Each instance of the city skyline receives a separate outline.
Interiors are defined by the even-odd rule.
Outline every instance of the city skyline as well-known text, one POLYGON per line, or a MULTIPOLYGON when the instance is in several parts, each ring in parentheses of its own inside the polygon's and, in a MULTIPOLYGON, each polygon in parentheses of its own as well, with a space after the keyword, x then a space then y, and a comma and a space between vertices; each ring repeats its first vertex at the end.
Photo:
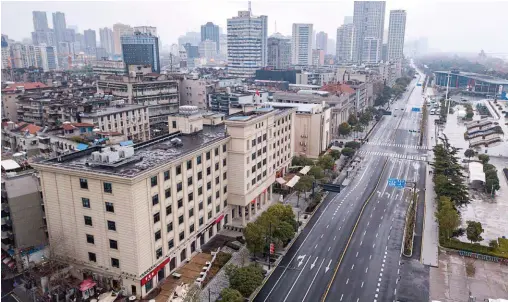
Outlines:
MULTIPOLYGON (((151 5, 144 6, 134 2, 123 3, 123 8, 119 10, 117 2, 105 2, 101 4, 102 10, 97 10, 86 2, 2 2, 2 34, 8 35, 10 39, 20 40, 29 37, 33 30, 32 11, 46 11, 49 26, 52 27, 51 17, 53 12, 61 12, 65 14, 67 24, 77 25, 81 30, 90 28, 98 32, 99 28, 107 27, 111 28, 116 22, 133 26, 148 25, 157 27, 162 43, 166 45, 177 43, 177 38, 189 31, 200 31, 200 26, 210 21, 225 29, 228 18, 240 11, 247 9, 247 2, 227 2, 226 9, 216 9, 222 5, 196 1, 190 3, 174 2, 154 2, 153 4, 162 7, 171 7, 169 19, 175 22, 167 22, 168 14, 158 14, 148 9, 151 5), (197 3, 203 8, 186 17, 185 21, 178 21, 181 14, 197 3), (95 18, 86 18, 87 12, 95 18), (16 14, 9 13, 16 10, 16 14)), ((502 12, 508 10, 508 2, 484 3, 480 6, 473 3, 463 3, 459 12, 455 8, 456 1, 446 3, 415 1, 409 3, 402 1, 386 1, 384 29, 388 28, 389 11, 397 9, 406 10, 408 14, 406 30, 406 41, 414 40, 424 36, 428 37, 430 47, 439 49, 446 52, 476 52, 483 48, 487 53, 508 53, 508 37, 488 35, 476 37, 475 43, 470 43, 466 38, 467 33, 473 31, 484 31, 502 22, 504 16, 502 12), (479 15, 490 15, 486 20, 472 24, 466 21, 479 15), (457 19, 456 27, 450 28, 447 24, 448 19, 457 19), (427 22, 431 15, 433 22, 427 22)), ((285 35, 291 35, 293 23, 312 23, 315 30, 324 32, 331 36, 335 36, 336 31, 343 23, 344 17, 353 15, 354 1, 323 2, 317 5, 301 2, 278 2, 254 1, 252 5, 253 15, 265 15, 269 16, 268 35, 275 33, 275 22, 277 22, 277 31, 285 35)))

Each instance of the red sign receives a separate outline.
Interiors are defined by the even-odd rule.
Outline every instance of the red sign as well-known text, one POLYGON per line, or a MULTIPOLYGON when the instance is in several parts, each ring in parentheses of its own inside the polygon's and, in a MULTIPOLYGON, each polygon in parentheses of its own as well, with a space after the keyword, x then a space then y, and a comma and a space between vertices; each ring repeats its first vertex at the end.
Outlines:
POLYGON ((155 276, 159 271, 165 267, 165 265, 169 263, 170 259, 170 257, 169 257, 166 259, 150 272, 145 276, 141 279, 141 286, 143 286, 155 276))
POLYGON ((216 224, 220 222, 224 217, 224 214, 221 214, 215 221, 216 224))
POLYGON ((274 244, 272 243, 270 243, 270 253, 271 255, 274 254, 274 244))

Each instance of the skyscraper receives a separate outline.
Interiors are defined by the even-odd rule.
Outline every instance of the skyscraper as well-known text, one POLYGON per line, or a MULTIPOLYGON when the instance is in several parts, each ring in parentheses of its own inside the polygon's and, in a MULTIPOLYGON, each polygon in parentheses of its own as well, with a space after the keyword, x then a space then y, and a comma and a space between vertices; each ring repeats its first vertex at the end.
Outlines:
POLYGON ((337 29, 336 52, 336 59, 338 63, 349 63, 354 62, 355 40, 356 42, 355 33, 355 28, 354 24, 351 23, 343 25, 337 29))
POLYGON ((198 49, 200 57, 208 60, 210 59, 214 59, 217 55, 217 49, 216 42, 207 39, 201 42, 200 43, 198 49))
POLYGON ((275 34, 269 37, 267 43, 267 66, 277 69, 288 69, 291 65, 291 41, 279 33, 275 33, 275 34))
POLYGON ((46 12, 40 11, 32 11, 33 19, 34 31, 30 34, 32 34, 32 42, 36 45, 43 44, 52 45, 56 44, 54 33, 53 31, 49 29, 48 24, 46 12))
POLYGON ((300 24, 294 23, 292 30, 292 65, 312 65, 313 26, 312 24, 300 24))
POLYGON ((136 31, 133 35, 125 35, 121 36, 121 44, 123 59, 127 67, 130 65, 150 65, 153 72, 160 73, 159 44, 158 37, 148 34, 144 34, 136 31))
POLYGON ((49 29, 48 24, 46 12, 40 11, 34 11, 32 12, 33 16, 33 19, 34 31, 38 31, 39 30, 44 31, 49 29))
POLYGON ((325 51, 326 53, 327 51, 327 46, 328 38, 328 34, 322 31, 321 31, 316 34, 316 49, 320 49, 325 51))
POLYGON ((107 27, 103 27, 105 28, 100 28, 99 31, 101 47, 105 49, 105 51, 109 54, 113 54, 114 52, 114 44, 113 31, 109 28, 107 27))
POLYGON ((55 37, 55 41, 57 46, 57 49, 60 53, 60 48, 59 43, 65 41, 66 22, 65 18, 65 14, 61 12, 56 12, 52 14, 53 28, 54 33, 55 37))
POLYGON ((233 76, 244 77, 254 77, 256 69, 266 66, 267 48, 267 16, 253 16, 250 11, 239 11, 238 16, 228 19, 227 24, 227 28, 228 38, 227 42, 228 52, 228 73, 233 76))
POLYGON ((216 43, 216 52, 219 52, 220 47, 220 43, 219 36, 220 36, 219 29, 218 25, 215 25, 211 22, 207 22, 206 24, 201 26, 201 42, 208 40, 212 41, 216 43))
POLYGON ((383 40, 385 5, 385 1, 355 1, 354 6, 354 10, 353 23, 355 27, 355 49, 353 56, 354 61, 358 63, 378 63, 381 59, 381 53, 383 40))
POLYGON ((133 34, 133 30, 131 26, 119 23, 113 25, 114 48, 114 53, 118 55, 121 55, 122 53, 121 36, 126 35, 131 35, 133 34))
POLYGON ((95 54, 96 48, 97 47, 96 42, 96 34, 95 30, 89 29, 84 31, 84 38, 85 48, 85 52, 89 54, 95 54))
POLYGON ((387 60, 391 62, 400 61, 403 57, 403 53, 405 32, 406 16, 406 11, 402 10, 391 10, 389 19, 388 40, 387 60))

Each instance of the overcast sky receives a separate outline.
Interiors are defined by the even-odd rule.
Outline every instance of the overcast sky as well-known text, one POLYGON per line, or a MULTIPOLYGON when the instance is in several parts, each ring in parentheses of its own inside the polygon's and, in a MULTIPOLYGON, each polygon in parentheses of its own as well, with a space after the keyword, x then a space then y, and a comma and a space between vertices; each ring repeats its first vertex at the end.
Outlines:
MULTIPOLYGON (((225 30, 227 19, 237 14, 237 10, 247 10, 248 1, 207 0, 191 0, 187 1, 162 1, 158 2, 142 1, 119 1, 101 2, 73 1, 1 2, 1 33, 6 34, 12 39, 18 40, 29 37, 33 29, 32 10, 47 11, 49 27, 53 27, 51 12, 60 11, 65 13, 67 25, 76 25, 80 32, 90 28, 96 30, 102 27, 109 27, 118 22, 134 26, 145 25, 156 26, 163 44, 176 43, 178 37, 188 31, 199 31, 201 25, 209 21, 219 25, 225 30)), ((407 9, 406 41, 424 36, 428 37, 429 48, 449 52, 479 52, 482 48, 488 53, 502 53, 508 55, 508 23, 507 19, 508 7, 508 0, 490 1, 486 0, 468 1, 450 0, 446 1, 426 0, 389 0, 386 7, 385 27, 388 27, 389 9, 407 9)), ((277 25, 277 31, 287 35, 291 34, 292 23, 313 23, 316 31, 326 31, 329 37, 335 39, 337 27, 343 23, 344 16, 352 15, 354 2, 345 0, 323 1, 308 0, 304 1, 283 1, 253 0, 252 9, 254 15, 267 15, 269 24, 268 33, 275 33, 275 21, 277 25)))

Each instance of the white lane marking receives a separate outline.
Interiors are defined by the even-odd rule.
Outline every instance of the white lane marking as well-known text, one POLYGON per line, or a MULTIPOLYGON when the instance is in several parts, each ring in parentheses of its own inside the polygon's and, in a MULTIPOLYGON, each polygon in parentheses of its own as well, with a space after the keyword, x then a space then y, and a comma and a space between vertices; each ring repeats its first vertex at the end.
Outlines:
POLYGON ((317 248, 318 244, 316 244, 315 249, 317 248))
POLYGON ((347 285, 349 281, 349 277, 346 282, 347 285))
POLYGON ((317 275, 319 272, 323 264, 325 259, 323 259, 313 279, 312 280, 310 285, 307 291, 302 300, 302 302, 305 300, 317 276, 317 275))
POLYGON ((336 240, 336 236, 335 235, 333 240, 336 240))
POLYGON ((357 252, 356 255, 357 258, 359 253, 359 252, 357 252))
POLYGON ((365 271, 366 274, 368 271, 368 266, 365 271))
POLYGON ((330 251, 331 247, 330 248, 329 246, 328 251, 330 251))
POLYGON ((340 298, 340 301, 342 301, 343 297, 343 293, 340 298))
POLYGON ((354 263, 351 268, 352 271, 354 268, 354 263))
POLYGON ((300 277, 304 270, 306 265, 307 265, 311 257, 309 257, 306 262, 304 266, 298 275, 295 281, 291 287, 288 293, 283 301, 285 302, 289 296, 292 290, 300 277))

